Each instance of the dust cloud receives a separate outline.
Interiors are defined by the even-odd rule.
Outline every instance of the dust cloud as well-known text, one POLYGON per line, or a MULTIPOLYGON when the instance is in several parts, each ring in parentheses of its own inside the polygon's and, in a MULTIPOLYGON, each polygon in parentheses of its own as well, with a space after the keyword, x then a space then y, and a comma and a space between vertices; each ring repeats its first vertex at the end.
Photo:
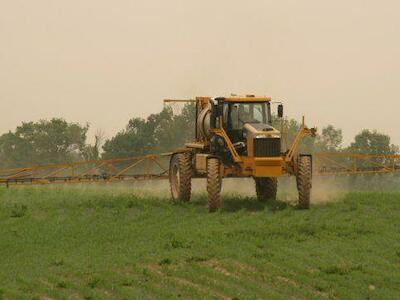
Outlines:
MULTIPOLYGON (((373 175, 369 176, 318 177, 313 178, 313 186, 311 200, 311 204, 322 204, 339 201, 348 193, 353 192, 375 192, 400 191, 400 178, 395 175, 373 175)), ((222 193, 224 196, 237 197, 256 197, 254 180, 250 178, 228 178, 223 180, 222 193)), ((161 197, 170 198, 169 182, 165 180, 160 181, 138 182, 132 184, 129 188, 135 190, 135 192, 144 195, 149 194, 161 197)), ((283 177, 278 180, 278 200, 290 203, 296 203, 297 199, 297 192, 296 181, 294 177, 283 177)), ((206 179, 194 179, 192 183, 192 190, 194 194, 202 194, 206 195, 206 179)))
MULTIPOLYGON (((311 204, 324 204, 339 201, 347 194, 353 192, 400 192, 400 177, 393 175, 372 175, 370 176, 316 177, 313 180, 313 184, 311 200, 311 204)), ((168 180, 154 180, 150 181, 142 181, 118 183, 94 184, 89 184, 77 185, 65 187, 67 189, 78 189, 83 192, 98 191, 112 195, 120 193, 133 193, 138 196, 143 198, 150 197, 157 197, 168 200, 170 199, 170 189, 168 180)), ((223 180, 222 193, 223 197, 233 198, 255 198, 256 196, 254 180, 250 178, 228 178, 223 180)), ((278 179, 278 200, 287 203, 296 204, 298 195, 297 193, 296 180, 294 177, 283 177, 278 179)), ((195 196, 203 195, 206 198, 206 179, 192 179, 192 191, 195 196)), ((60 186, 49 186, 48 189, 60 189, 60 186)))
MULTIPOLYGON (((318 179, 313 183, 312 203, 326 203, 338 200, 343 195, 351 190, 347 186, 344 188, 343 183, 336 182, 333 180, 318 179)), ((142 196, 150 195, 165 198, 170 198, 170 190, 168 180, 157 180, 155 181, 137 182, 115 186, 114 187, 120 190, 133 190, 137 195, 142 196)), ((237 197, 247 197, 251 198, 256 197, 256 194, 254 180, 249 178, 229 178, 223 180, 222 192, 223 196, 228 196, 232 198, 237 197)), ((291 203, 295 203, 297 199, 297 191, 295 178, 280 178, 278 185, 278 200, 291 203)), ((202 194, 206 195, 206 179, 194 179, 192 183, 192 190, 194 194, 202 194)))

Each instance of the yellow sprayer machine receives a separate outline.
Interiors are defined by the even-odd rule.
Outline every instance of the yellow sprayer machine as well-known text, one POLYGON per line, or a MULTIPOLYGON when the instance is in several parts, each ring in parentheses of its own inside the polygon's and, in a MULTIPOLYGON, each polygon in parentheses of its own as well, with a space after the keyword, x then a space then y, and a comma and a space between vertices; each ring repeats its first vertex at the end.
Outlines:
POLYGON ((77 184, 131 182, 139 182, 153 180, 170 180, 172 198, 176 201, 189 201, 191 197, 191 178, 207 178, 207 188, 209 196, 209 209, 212 213, 219 208, 222 178, 254 178, 258 201, 266 201, 276 198, 278 184, 277 178, 285 175, 296 176, 299 195, 298 204, 299 208, 308 208, 310 204, 310 195, 312 184, 312 176, 324 176, 390 174, 400 173, 400 155, 387 154, 333 153, 314 153, 314 157, 308 154, 297 153, 299 144, 305 136, 315 136, 316 128, 306 128, 303 120, 298 133, 288 147, 283 115, 283 105, 279 104, 277 114, 278 119, 282 120, 280 131, 273 127, 271 107, 271 98, 250 96, 241 97, 234 96, 225 98, 198 97, 193 100, 165 100, 172 108, 176 108, 175 104, 192 102, 196 105, 195 140, 170 154, 158 154, 102 160, 80 161, 46 165, 36 165, 11 169, 0 169, 0 186, 10 187, 15 186, 59 184, 77 184))
MULTIPOLYGON (((176 150, 171 156, 169 174, 172 198, 176 201, 190 202, 191 194, 191 184, 192 178, 207 178, 208 203, 209 211, 214 213, 220 206, 220 196, 223 178, 254 178, 258 201, 267 201, 276 198, 278 184, 277 178, 286 175, 296 176, 299 196, 298 201, 298 207, 306 209, 310 207, 310 194, 312 186, 312 156, 308 154, 297 154, 297 147, 304 136, 315 136, 317 129, 310 129, 306 127, 303 120, 302 125, 290 148, 284 151, 282 149, 282 133, 272 126, 271 98, 250 95, 243 97, 198 97, 194 100, 165 100, 166 103, 175 102, 196 102, 196 134, 195 141, 186 144, 184 148, 176 150)), ((283 119, 283 105, 279 103, 277 117, 283 119)))

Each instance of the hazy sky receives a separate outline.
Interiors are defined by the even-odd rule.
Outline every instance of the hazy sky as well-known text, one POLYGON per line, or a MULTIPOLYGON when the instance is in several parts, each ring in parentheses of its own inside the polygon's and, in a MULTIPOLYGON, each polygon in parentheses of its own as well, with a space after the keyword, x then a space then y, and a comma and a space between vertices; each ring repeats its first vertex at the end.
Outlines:
POLYGON ((334 1, 320 0, 250 0, 246 1, 210 0, 195 1, 187 0, 56 0, 0 0, 0 134, 12 129, 23 121, 62 117, 70 121, 89 122, 94 130, 103 129, 109 137, 125 126, 130 118, 161 111, 163 98, 177 98, 201 95, 213 96, 234 93, 267 95, 285 102, 287 115, 297 118, 305 114, 309 125, 323 126, 331 123, 343 129, 347 143, 363 128, 375 128, 392 136, 394 142, 400 145, 400 32, 400 1, 338 0, 334 1))

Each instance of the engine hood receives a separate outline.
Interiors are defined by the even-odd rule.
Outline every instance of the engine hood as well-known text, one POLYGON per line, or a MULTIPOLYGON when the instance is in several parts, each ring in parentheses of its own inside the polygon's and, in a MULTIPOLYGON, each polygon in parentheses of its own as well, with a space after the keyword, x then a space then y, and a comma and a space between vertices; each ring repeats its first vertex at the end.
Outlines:
POLYGON ((276 130, 272 126, 267 124, 253 123, 249 123, 250 127, 251 126, 258 131, 267 132, 276 130))
POLYGON ((281 137, 281 133, 269 124, 251 123, 247 123, 244 125, 244 129, 246 130, 252 135, 257 138, 266 137, 272 137, 279 138, 281 137))

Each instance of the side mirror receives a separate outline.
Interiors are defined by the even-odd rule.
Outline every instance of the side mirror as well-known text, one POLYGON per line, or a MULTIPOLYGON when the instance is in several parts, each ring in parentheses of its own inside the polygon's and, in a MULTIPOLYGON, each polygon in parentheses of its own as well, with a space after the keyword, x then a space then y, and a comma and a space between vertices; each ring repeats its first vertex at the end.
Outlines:
POLYGON ((279 104, 278 107, 278 118, 283 118, 284 112, 284 108, 282 104, 279 104))

